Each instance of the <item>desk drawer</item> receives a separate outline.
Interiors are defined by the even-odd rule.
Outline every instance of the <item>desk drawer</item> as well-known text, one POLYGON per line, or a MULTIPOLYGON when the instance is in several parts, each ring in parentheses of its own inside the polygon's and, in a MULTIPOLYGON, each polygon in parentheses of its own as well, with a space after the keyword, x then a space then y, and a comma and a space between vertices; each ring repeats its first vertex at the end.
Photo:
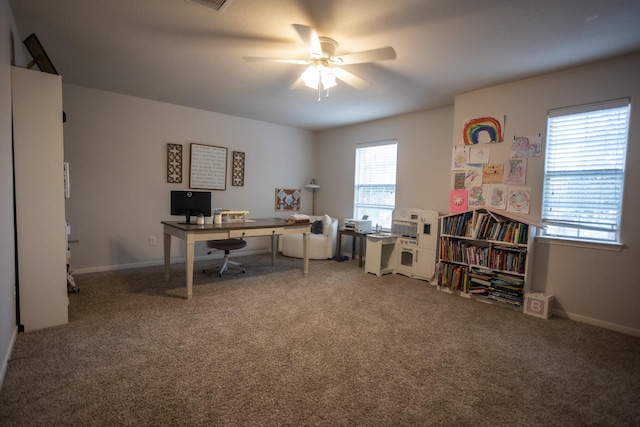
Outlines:
POLYGON ((310 234, 310 227, 307 223, 303 225, 298 227, 299 226, 293 227, 285 227, 282 234, 300 234, 305 233, 310 234))
POLYGON ((285 228, 281 227, 274 227, 272 228, 260 228, 256 229, 234 230, 230 230, 229 235, 232 238, 250 237, 259 236, 269 236, 274 234, 278 235, 283 234, 285 228))

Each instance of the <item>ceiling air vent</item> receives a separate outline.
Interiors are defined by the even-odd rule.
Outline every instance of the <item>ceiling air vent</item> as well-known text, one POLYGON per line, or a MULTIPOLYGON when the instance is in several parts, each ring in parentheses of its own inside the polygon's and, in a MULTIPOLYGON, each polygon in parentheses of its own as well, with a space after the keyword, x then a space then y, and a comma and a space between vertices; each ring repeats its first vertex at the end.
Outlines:
POLYGON ((206 6, 207 6, 219 12, 229 3, 232 1, 230 0, 192 0, 194 1, 206 6))

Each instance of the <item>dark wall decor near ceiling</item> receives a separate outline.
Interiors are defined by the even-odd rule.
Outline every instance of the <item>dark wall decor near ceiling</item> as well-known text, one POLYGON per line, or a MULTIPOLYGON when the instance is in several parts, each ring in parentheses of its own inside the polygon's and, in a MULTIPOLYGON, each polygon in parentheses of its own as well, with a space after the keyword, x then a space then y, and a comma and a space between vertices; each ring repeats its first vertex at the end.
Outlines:
POLYGON ((182 144, 177 144, 167 143, 167 183, 182 183, 182 144))
POLYGON ((23 42, 27 48, 33 58, 33 60, 28 64, 27 68, 30 69, 35 65, 38 65, 38 67, 41 71, 57 75, 58 73, 43 47, 36 35, 32 32, 23 42))

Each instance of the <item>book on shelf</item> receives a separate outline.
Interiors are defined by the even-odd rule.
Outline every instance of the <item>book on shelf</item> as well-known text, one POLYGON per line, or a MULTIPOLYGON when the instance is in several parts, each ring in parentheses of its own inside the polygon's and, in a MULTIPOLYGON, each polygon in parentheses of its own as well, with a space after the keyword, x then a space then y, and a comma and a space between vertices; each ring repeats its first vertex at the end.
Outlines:
POLYGON ((476 278, 485 280, 489 280, 493 277, 492 276, 491 274, 485 274, 478 272, 472 270, 472 271, 469 272, 469 276, 472 278, 476 278))
POLYGON ((503 273, 496 273, 494 277, 497 279, 513 284, 518 285, 522 285, 525 283, 524 279, 519 277, 515 277, 515 276, 503 273))
POLYGON ((498 280, 492 280, 490 284, 496 288, 498 288, 503 289, 508 291, 521 292, 523 288, 522 285, 514 285, 507 282, 503 282, 498 280))
POLYGON ((491 288, 491 293, 494 294, 498 294, 522 301, 524 299, 524 295, 522 291, 523 290, 514 291, 516 290, 511 290, 494 286, 492 287, 491 288))
POLYGON ((519 306, 518 307, 522 305, 522 301, 519 301, 508 298, 500 297, 502 296, 493 295, 489 295, 488 298, 495 301, 502 303, 511 305, 515 306, 519 306))
POLYGON ((457 290, 460 288, 460 284, 461 276, 460 278, 461 268, 455 268, 453 271, 452 275, 451 284, 451 289, 453 290, 457 290))
POLYGON ((492 281, 490 280, 480 279, 475 277, 471 277, 470 281, 474 284, 478 284, 486 286, 490 286, 492 283, 492 281))
POLYGON ((462 285, 462 292, 467 293, 469 289, 470 284, 470 280, 468 268, 463 268, 462 285))
POLYGON ((472 222, 473 213, 469 211, 461 214, 449 216, 445 217, 443 221, 442 233, 455 236, 466 237, 470 237, 470 229, 472 222))
POLYGON ((471 238, 476 239, 478 239, 482 229, 483 229, 485 220, 486 220, 487 214, 482 212, 477 213, 476 222, 471 238))
POLYGON ((494 244, 492 249, 498 250, 507 251, 515 253, 526 253, 527 249, 523 247, 507 246, 500 244, 494 244))
POLYGON ((440 266, 438 273, 438 282, 439 286, 455 291, 462 290, 466 292, 469 283, 468 268, 465 266, 443 263, 440 266))

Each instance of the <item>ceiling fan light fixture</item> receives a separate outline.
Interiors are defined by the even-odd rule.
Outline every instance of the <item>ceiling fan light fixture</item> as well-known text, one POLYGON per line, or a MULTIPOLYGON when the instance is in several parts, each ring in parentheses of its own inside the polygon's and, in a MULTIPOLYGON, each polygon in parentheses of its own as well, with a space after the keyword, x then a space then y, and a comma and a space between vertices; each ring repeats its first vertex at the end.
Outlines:
POLYGON ((335 76, 330 68, 321 64, 313 64, 306 69, 302 74, 301 77, 306 86, 315 89, 319 89, 321 84, 323 89, 328 89, 336 86, 337 84, 335 76))
POLYGON ((333 74, 330 69, 325 69, 321 71, 321 82, 324 89, 328 89, 336 86, 337 85, 336 78, 333 74))
POLYGON ((302 73, 301 77, 303 81, 306 86, 313 89, 317 89, 320 82, 320 72, 315 65, 311 65, 302 73))

